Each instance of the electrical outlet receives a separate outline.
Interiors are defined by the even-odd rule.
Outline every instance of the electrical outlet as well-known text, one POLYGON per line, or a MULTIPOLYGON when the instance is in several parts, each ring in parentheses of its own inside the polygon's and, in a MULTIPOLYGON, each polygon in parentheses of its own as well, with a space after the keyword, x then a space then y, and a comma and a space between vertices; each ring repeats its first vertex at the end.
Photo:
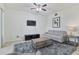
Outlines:
POLYGON ((21 36, 17 35, 17 39, 18 38, 21 36))

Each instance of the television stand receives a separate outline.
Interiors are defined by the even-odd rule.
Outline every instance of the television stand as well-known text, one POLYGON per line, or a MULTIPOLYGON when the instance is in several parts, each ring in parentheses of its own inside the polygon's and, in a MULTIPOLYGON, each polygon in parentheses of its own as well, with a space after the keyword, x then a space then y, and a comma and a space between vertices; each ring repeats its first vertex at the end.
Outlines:
POLYGON ((28 34, 30 35, 25 35, 25 41, 33 39, 40 38, 40 34, 28 34))

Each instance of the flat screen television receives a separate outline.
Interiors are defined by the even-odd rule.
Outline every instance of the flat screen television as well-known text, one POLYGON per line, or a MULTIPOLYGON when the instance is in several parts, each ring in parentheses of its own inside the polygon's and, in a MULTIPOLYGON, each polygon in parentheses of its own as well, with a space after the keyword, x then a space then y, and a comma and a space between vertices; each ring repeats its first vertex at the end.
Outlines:
POLYGON ((27 20, 27 26, 36 26, 36 21, 32 20, 27 20))

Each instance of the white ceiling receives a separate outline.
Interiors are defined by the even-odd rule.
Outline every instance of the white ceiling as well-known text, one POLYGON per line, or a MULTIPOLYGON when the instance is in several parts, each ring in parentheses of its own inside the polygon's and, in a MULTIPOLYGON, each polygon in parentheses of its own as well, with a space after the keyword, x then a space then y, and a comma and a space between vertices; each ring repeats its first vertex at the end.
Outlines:
MULTIPOLYGON (((48 10, 45 12, 46 11, 41 11, 41 13, 47 13, 47 14, 51 13, 55 11, 67 10, 69 8, 79 5, 79 4, 75 3, 47 3, 47 6, 44 8, 48 10)), ((32 12, 36 12, 32 10, 29 8, 34 7, 33 3, 7 3, 3 5, 8 9, 18 10, 23 11, 28 11, 34 13, 32 12)), ((43 4, 45 3, 40 3, 43 4)))

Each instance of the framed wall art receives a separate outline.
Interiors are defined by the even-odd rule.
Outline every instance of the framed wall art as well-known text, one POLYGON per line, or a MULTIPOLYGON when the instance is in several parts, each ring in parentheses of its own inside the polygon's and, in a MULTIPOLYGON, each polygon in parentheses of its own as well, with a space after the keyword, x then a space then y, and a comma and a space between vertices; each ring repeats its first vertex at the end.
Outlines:
POLYGON ((55 28, 60 28, 60 17, 56 17, 52 19, 52 27, 55 28))

